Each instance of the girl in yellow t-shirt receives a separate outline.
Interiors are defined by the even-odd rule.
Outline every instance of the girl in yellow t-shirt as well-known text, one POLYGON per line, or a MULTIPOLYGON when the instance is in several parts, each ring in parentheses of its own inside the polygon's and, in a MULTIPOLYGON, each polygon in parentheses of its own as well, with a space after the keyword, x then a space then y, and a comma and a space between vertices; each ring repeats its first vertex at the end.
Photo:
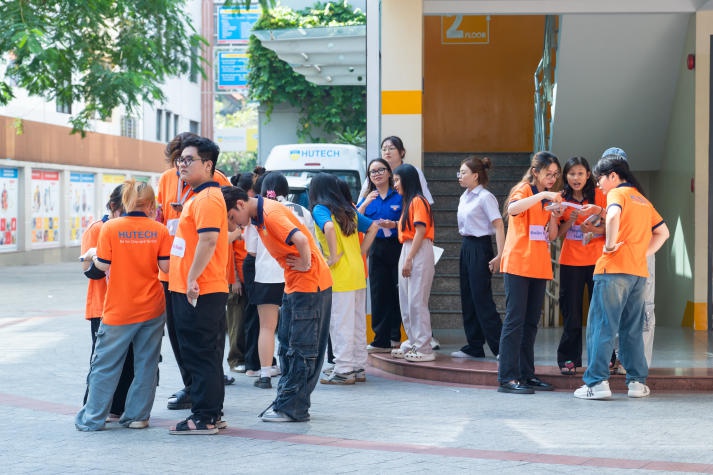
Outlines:
POLYGON ((319 380, 323 384, 331 384, 346 385, 365 380, 364 370, 367 362, 366 339, 366 277, 362 256, 368 251, 378 230, 377 224, 357 211, 353 205, 343 194, 337 177, 331 174, 321 173, 313 177, 309 190, 310 200, 317 238, 331 271, 333 282, 330 327, 330 335, 334 356, 334 368, 319 380), (360 243, 359 233, 365 233, 364 241, 360 243))

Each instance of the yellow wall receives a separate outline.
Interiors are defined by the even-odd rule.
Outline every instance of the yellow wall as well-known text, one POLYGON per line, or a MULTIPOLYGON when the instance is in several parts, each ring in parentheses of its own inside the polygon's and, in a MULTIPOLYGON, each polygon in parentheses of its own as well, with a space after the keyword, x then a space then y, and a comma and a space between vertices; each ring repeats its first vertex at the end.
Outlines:
POLYGON ((425 152, 532 152, 534 104, 533 100, 534 86, 533 76, 543 52, 544 16, 492 16, 490 22, 490 43, 486 45, 441 45, 441 18, 428 16, 424 20, 424 72, 423 131, 425 152))

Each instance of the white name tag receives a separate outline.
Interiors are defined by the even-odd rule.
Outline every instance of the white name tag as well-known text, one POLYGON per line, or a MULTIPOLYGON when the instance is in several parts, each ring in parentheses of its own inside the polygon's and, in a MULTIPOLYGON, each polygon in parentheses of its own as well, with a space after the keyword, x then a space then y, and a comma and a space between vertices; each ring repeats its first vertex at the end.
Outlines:
POLYGON ((529 230, 529 239, 532 241, 547 241, 547 236, 545 231, 545 227, 542 225, 530 225, 529 230))
POLYGON ((184 256, 186 244, 184 239, 179 237, 175 237, 173 243, 170 254, 178 257, 182 257, 184 256))
POLYGON ((582 240, 583 234, 579 225, 572 225, 570 229, 567 231, 566 235, 566 239, 579 241, 582 240))
POLYGON ((166 226, 171 236, 175 236, 177 230, 179 219, 169 219, 166 224, 166 226))

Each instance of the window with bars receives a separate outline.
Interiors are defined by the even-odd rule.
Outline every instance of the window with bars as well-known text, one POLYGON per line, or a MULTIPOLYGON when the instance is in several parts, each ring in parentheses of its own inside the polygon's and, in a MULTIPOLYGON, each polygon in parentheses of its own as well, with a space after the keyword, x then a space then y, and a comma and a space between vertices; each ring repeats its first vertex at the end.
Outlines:
POLYGON ((137 138, 138 121, 135 117, 127 116, 122 116, 121 121, 121 135, 126 137, 137 138))

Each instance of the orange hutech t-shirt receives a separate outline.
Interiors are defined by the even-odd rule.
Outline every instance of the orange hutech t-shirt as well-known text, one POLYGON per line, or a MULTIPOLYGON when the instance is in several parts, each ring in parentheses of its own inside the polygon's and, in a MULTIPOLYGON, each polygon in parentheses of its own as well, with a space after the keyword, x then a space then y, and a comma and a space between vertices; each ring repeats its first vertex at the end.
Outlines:
POLYGON ((257 217, 252 221, 258 231, 259 236, 268 251, 284 270, 285 286, 285 293, 301 292, 308 293, 325 290, 332 286, 331 273, 312 235, 291 210, 279 202, 271 200, 266 200, 259 196, 257 217), (309 241, 311 258, 311 268, 305 272, 293 270, 286 263, 287 256, 298 256, 299 254, 291 239, 292 235, 298 231, 305 235, 309 241))
POLYGON ((618 234, 614 242, 624 242, 614 253, 603 253, 596 263, 594 274, 624 274, 648 277, 646 254, 652 235, 652 230, 664 223, 663 219, 647 199, 634 187, 629 184, 625 183, 607 192, 607 209, 613 206, 617 206, 621 208, 620 220, 618 234))
MULTIPOLYGON (((579 226, 590 216, 585 216, 579 215, 565 236, 563 242, 562 249, 560 255, 560 264, 572 266, 590 266, 595 265, 597 259, 601 256, 604 243, 604 235, 593 237, 586 246, 582 242, 583 234, 579 226)), ((602 191, 596 187, 595 192, 594 203, 604 209, 606 208, 606 199, 602 191)), ((568 221, 574 209, 567 207, 560 221, 561 223, 568 221)), ((586 198, 583 202, 579 203, 573 200, 571 202, 579 204, 590 204, 586 198)))
MULTIPOLYGON (((545 231, 545 226, 549 220, 550 212, 545 210, 546 202, 541 202, 531 207, 527 210, 517 215, 508 217, 508 228, 501 263, 501 272, 532 278, 545 279, 551 280, 553 276, 549 245, 545 231)), ((511 197, 511 202, 532 196, 537 193, 530 184, 525 182, 518 184, 511 197)))
POLYGON ((168 259, 171 247, 171 239, 166 227, 140 212, 132 212, 125 216, 107 221, 101 228, 97 249, 97 258, 102 262, 110 264, 106 297, 103 312, 103 323, 111 325, 125 325, 143 322, 157 317, 165 311, 165 301, 162 287, 158 279, 158 261, 168 259))
MULTIPOLYGON (((88 279, 88 285, 85 312, 85 319, 101 318, 103 311, 104 303, 107 287, 106 279, 88 279)), ((104 222, 108 221, 108 216, 105 216, 102 220, 98 220, 94 222, 87 228, 82 236, 81 247, 81 254, 85 253, 91 248, 97 246, 98 241, 101 228, 104 222)))
POLYGON ((194 189, 195 195, 184 205, 171 251, 171 257, 169 275, 169 290, 185 294, 188 274, 194 259, 200 233, 207 232, 218 232, 218 239, 214 252, 210 260, 201 274, 197 279, 201 295, 213 293, 228 293, 227 273, 229 244, 227 234, 227 211, 224 199, 218 183, 210 181, 194 189))
POLYGON ((404 219, 403 212, 397 224, 398 238, 400 243, 411 240, 415 237, 416 223, 425 226, 426 232, 423 239, 427 239, 434 240, 435 229, 432 217, 431 218, 430 207, 425 198, 416 196, 412 200, 409 207, 409 212, 408 221, 412 227, 402 230, 402 223, 404 219))
MULTIPOLYGON (((163 214, 163 218, 162 223, 167 226, 171 235, 175 235, 181 211, 173 208, 170 203, 176 203, 185 204, 194 194, 192 188, 181 179, 175 167, 163 172, 159 179, 157 190, 157 204, 161 206, 163 214)), ((221 186, 229 186, 230 182, 221 171, 216 170, 213 179, 221 186)), ((159 280, 166 282, 169 280, 169 275, 159 270, 159 280)))

